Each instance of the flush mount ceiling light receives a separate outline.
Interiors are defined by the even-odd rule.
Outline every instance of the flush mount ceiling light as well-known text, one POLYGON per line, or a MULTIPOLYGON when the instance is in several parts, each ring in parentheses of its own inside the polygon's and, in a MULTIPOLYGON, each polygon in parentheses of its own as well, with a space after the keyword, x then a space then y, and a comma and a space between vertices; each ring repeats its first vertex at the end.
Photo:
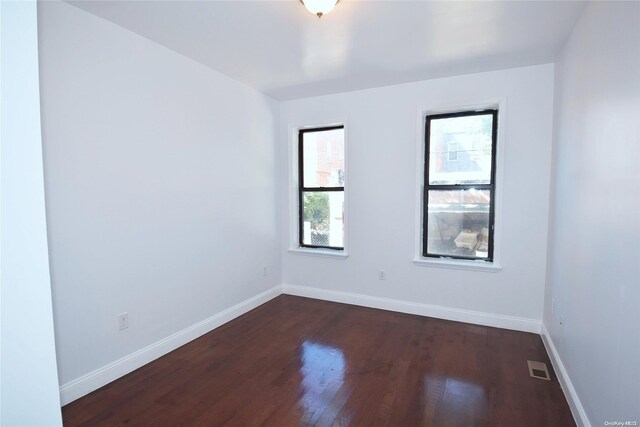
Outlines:
POLYGON ((320 18, 324 15, 330 12, 335 6, 339 0, 300 0, 304 5, 308 11, 320 18))

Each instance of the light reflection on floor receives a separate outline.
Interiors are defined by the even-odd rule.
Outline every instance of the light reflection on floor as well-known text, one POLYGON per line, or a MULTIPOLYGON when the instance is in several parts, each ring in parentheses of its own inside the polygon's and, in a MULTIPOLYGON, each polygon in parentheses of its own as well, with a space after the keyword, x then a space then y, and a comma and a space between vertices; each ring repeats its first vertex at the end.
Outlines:
POLYGON ((324 345, 309 341, 305 341, 300 348, 302 364, 300 371, 302 378, 301 386, 303 393, 299 403, 305 412, 304 423, 316 423, 321 415, 324 417, 338 414, 344 405, 347 397, 346 395, 341 398, 338 394, 344 383, 346 365, 343 351, 335 347, 324 345))
POLYGON ((440 376, 431 376, 427 375, 424 379, 423 387, 425 403, 424 413, 439 413, 444 415, 449 414, 456 414, 459 418, 461 414, 466 414, 469 420, 482 420, 486 415, 484 412, 480 414, 469 411, 476 411, 480 408, 488 409, 488 401, 484 388, 480 385, 465 381, 459 378, 452 378, 440 376))

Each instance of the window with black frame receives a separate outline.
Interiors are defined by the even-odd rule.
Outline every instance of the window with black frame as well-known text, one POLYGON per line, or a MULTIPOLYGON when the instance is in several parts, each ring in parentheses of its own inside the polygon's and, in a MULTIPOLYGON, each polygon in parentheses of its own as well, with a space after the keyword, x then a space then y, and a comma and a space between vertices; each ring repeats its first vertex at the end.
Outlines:
POLYGON ((344 125, 299 130, 298 150, 299 162, 299 242, 300 247, 344 250, 344 182, 345 178, 344 125))
POLYGON ((472 111, 427 115, 425 127, 425 167, 423 205, 423 256, 427 257, 493 261, 494 249, 495 188, 497 131, 497 109, 487 109, 480 111, 472 111))

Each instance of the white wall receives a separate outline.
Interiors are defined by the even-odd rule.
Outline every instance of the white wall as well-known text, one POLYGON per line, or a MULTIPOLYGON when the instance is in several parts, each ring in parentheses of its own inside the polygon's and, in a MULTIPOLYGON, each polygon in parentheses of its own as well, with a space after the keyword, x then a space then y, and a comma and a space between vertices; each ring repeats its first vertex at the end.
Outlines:
POLYGON ((282 282, 298 293, 361 302, 353 293, 392 306, 396 302, 439 308, 428 314, 533 331, 542 317, 545 276, 549 259, 544 321, 592 424, 638 418, 640 380, 638 314, 640 271, 639 181, 634 169, 639 158, 638 122, 639 64, 638 3, 590 3, 569 41, 556 74, 555 186, 551 209, 552 233, 547 240, 551 154, 554 65, 544 65, 447 78, 285 102, 278 104, 251 89, 167 49, 67 4, 43 2, 40 9, 41 82, 47 206, 59 374, 64 385, 282 282), (415 265, 420 172, 421 116, 425 111, 501 102, 502 150, 498 241, 500 272, 473 271, 415 265), (291 224, 296 222, 292 148, 297 127, 345 122, 347 139, 347 259, 302 256, 291 252, 291 224), (116 315, 129 312, 131 327, 118 333, 116 315), (378 281, 378 270, 386 270, 386 280, 378 281), (268 277, 263 275, 263 266, 270 266, 268 277))
POLYGON ((1 205, 1 365, 0 424, 4 426, 44 426, 61 425, 60 405, 56 361, 45 215, 38 73, 37 11, 35 2, 2 2, 0 7, 1 21, 1 112, 1 205))
POLYGON ((154 343, 281 283, 276 210, 274 101, 248 87, 135 34, 66 3, 42 1, 39 13, 42 114, 46 193, 59 374, 63 385, 154 343), (129 312, 130 329, 118 332, 117 314, 129 312), (263 266, 270 266, 267 277, 263 275, 263 266))
POLYGON ((556 69, 556 96, 554 146, 555 158, 549 246, 549 270, 544 313, 544 323, 578 398, 578 410, 593 426, 601 426, 606 421, 640 421, 640 238, 640 124, 640 2, 590 2, 584 11, 564 49, 556 69))
MULTIPOLYGON (((445 310, 428 308, 424 313, 514 328, 537 331, 542 313, 545 277, 552 123, 553 85, 553 65, 544 65, 448 78, 298 100, 282 102, 280 112, 280 168, 290 174, 282 173, 280 185, 285 191, 279 206, 282 212, 283 282, 288 284, 438 306, 445 310), (500 173, 504 176, 498 189, 502 199, 500 235, 498 245, 502 270, 496 273, 417 266, 411 262, 416 255, 416 237, 422 232, 415 219, 421 208, 418 190, 422 160, 416 149, 423 144, 421 112, 433 109, 461 107, 501 101, 501 118, 503 129, 498 142, 505 151, 500 173), (297 221, 297 213, 290 208, 297 203, 291 176, 294 172, 291 149, 297 127, 342 122, 346 123, 347 181, 347 259, 320 258, 287 252, 292 243, 290 225, 297 221), (378 281, 378 270, 386 270, 386 280, 378 281)), ((310 294, 303 289, 296 289, 297 293, 310 294)), ((328 295, 320 291, 314 291, 316 295, 328 295)))

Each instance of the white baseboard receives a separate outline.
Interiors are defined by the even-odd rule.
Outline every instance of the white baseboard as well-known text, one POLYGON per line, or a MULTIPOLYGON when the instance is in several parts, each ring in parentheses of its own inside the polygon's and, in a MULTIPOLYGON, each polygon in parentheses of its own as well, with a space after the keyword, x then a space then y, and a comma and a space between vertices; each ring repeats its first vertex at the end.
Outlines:
MULTIPOLYGON (((514 330, 536 333, 540 333, 540 322, 534 319, 529 319, 411 302, 373 296, 284 284, 272 288, 189 327, 120 359, 65 384, 60 387, 61 404, 65 405, 129 373, 228 322, 276 297, 282 293, 393 311, 514 330)), ((583 426, 590 427, 589 423, 583 426)))
POLYGON ((555 372, 568 403, 576 424, 580 427, 592 427, 588 417, 566 370, 553 341, 544 323, 541 323, 541 334, 543 342, 549 356, 555 372))
POLYGON ((172 335, 150 345, 111 363, 61 386, 60 390, 61 404, 65 405, 129 373, 222 325, 276 297, 282 293, 280 284, 272 288, 193 325, 172 335))
POLYGON ((533 319, 487 313, 405 301, 359 294, 302 286, 282 284, 283 293, 287 294, 343 303, 418 315, 481 325, 540 334, 540 321, 533 319))

